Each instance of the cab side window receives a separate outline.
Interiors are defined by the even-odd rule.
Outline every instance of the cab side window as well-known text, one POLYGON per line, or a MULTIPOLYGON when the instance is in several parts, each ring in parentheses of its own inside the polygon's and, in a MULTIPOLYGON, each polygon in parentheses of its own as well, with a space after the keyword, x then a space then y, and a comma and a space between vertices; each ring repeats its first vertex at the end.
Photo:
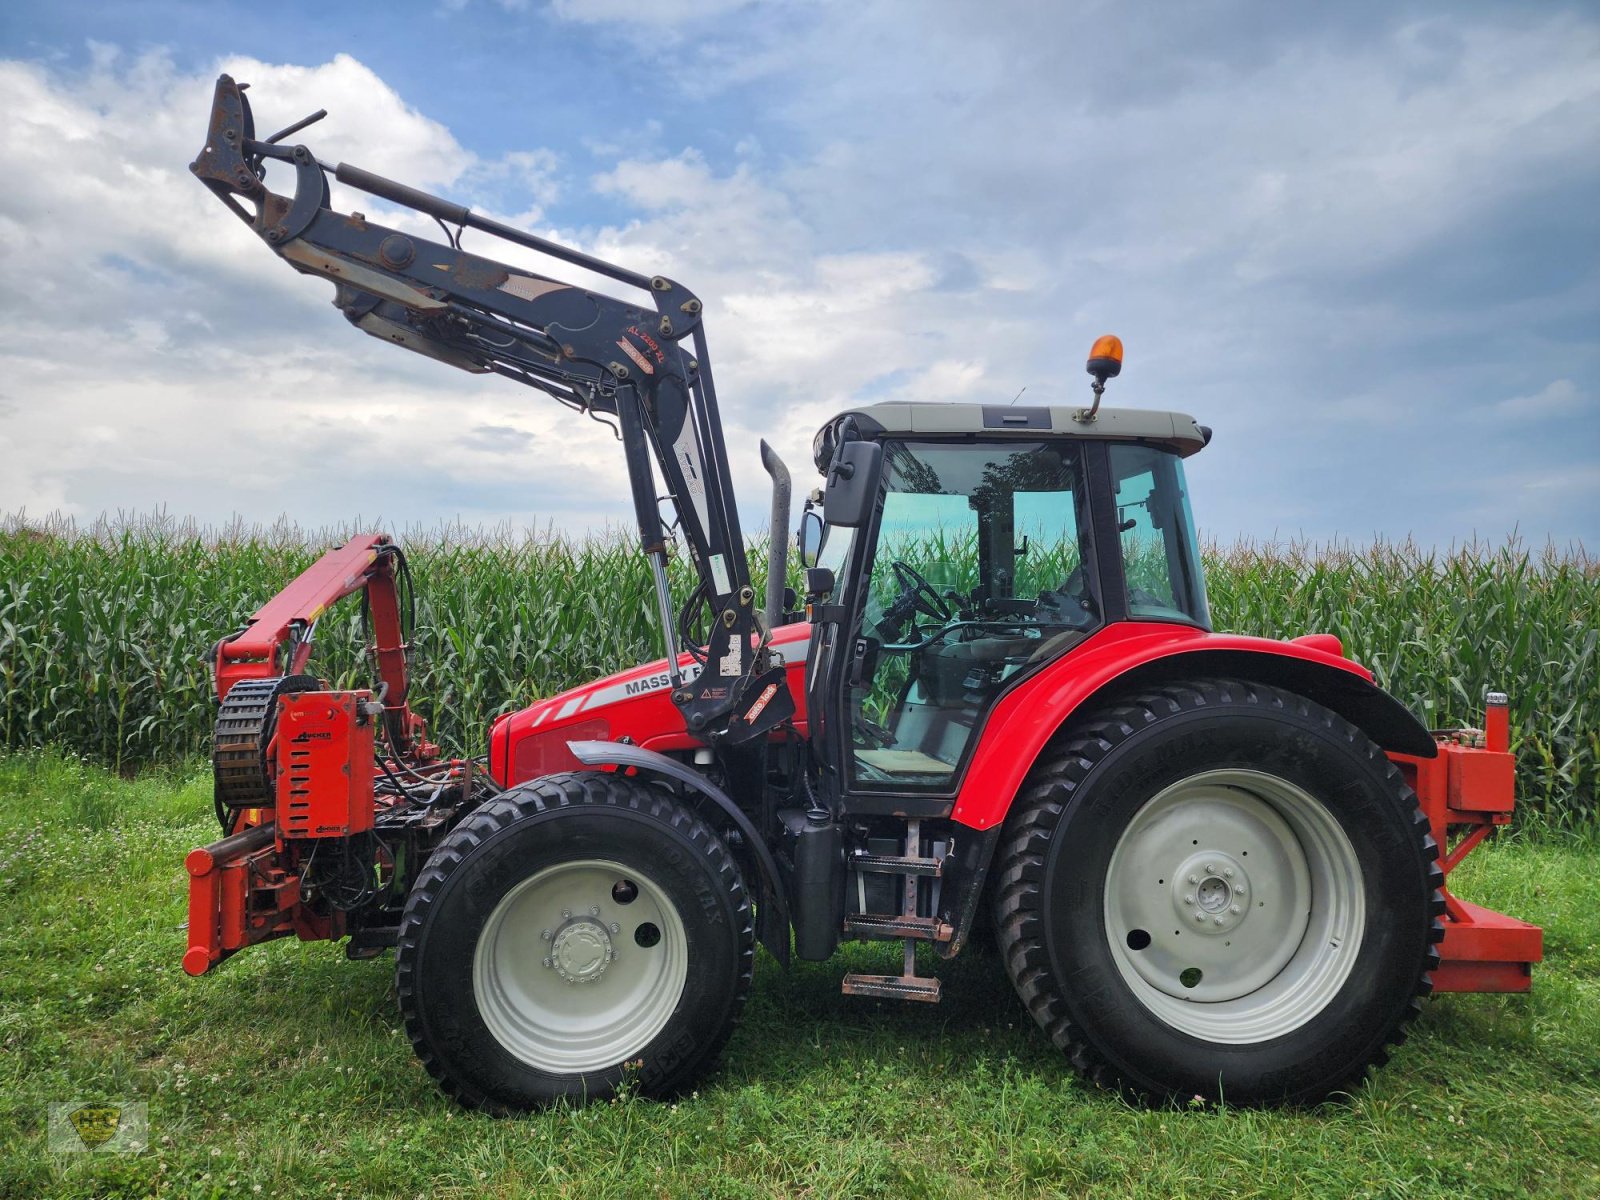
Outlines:
POLYGON ((1130 616, 1136 619, 1183 622, 1209 628, 1209 617, 1181 460, 1173 454, 1147 446, 1120 444, 1111 447, 1110 458, 1115 489, 1116 517, 1130 616))

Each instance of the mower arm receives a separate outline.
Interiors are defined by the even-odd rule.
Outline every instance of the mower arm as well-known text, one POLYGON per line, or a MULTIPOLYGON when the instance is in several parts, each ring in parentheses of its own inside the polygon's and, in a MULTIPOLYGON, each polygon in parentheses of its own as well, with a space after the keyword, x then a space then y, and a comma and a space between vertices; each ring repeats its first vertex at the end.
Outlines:
POLYGON ((751 738, 781 716, 744 720, 768 684, 782 679, 782 669, 768 658, 745 556, 697 297, 673 280, 637 273, 483 217, 459 205, 344 163, 329 168, 303 146, 285 147, 278 141, 316 118, 310 118, 264 141, 256 139, 246 88, 225 74, 217 80, 208 138, 190 170, 296 270, 333 281, 336 307, 367 333, 470 372, 494 372, 551 394, 571 408, 612 424, 622 443, 642 546, 652 563, 675 701, 692 731, 706 738, 751 738), (624 301, 465 252, 459 242, 468 227, 649 293, 652 304, 624 301), (330 209, 329 173, 342 183, 434 217, 446 239, 438 243, 330 209), (652 459, 663 478, 700 584, 675 618, 667 583, 668 534, 660 513, 652 459), (678 671, 677 635, 692 628, 695 609, 703 601, 711 614, 709 643, 686 647, 703 668, 694 678, 678 671), (262 175, 267 161, 287 163, 296 175, 292 197, 268 191, 262 175))
POLYGON ((218 701, 224 700, 234 685, 245 680, 303 674, 312 650, 315 627, 322 614, 338 600, 363 591, 372 622, 373 646, 381 687, 386 729, 397 754, 413 751, 425 735, 421 720, 410 712, 407 702, 409 683, 407 653, 396 576, 405 571, 403 555, 387 535, 377 534, 353 539, 329 551, 252 615, 244 629, 218 642, 214 651, 214 677, 218 701))

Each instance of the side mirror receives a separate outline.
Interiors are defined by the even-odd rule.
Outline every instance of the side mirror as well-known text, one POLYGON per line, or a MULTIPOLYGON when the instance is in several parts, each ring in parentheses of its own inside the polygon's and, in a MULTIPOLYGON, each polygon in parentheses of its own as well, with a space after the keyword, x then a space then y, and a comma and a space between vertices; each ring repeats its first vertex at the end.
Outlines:
POLYGON ((829 526, 860 527, 868 522, 876 495, 883 448, 878 443, 869 441, 853 441, 841 444, 828 470, 824 499, 824 515, 829 526))
POLYGON ((817 564, 826 541, 827 530, 819 513, 808 507, 803 513, 797 537, 798 552, 802 565, 806 568, 814 568, 817 564))

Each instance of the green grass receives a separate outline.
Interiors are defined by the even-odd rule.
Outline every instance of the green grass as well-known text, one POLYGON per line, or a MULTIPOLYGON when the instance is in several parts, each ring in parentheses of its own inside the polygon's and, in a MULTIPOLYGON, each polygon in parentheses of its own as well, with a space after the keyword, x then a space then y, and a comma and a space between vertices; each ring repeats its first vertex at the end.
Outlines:
MULTIPOLYGON (((1523 819, 1558 828, 1600 828, 1600 562, 1579 549, 1535 552, 1518 544, 1475 544, 1438 552, 1383 541, 1367 547, 1213 546, 1205 554, 1214 623, 1221 630, 1278 636, 1331 631, 1430 727, 1477 723, 1488 686, 1509 692, 1523 819)), ((206 530, 156 517, 81 528, 0 516, 0 750, 54 745, 124 771, 205 755, 215 714, 205 652, 349 530, 302 530, 292 526, 206 530)), ((415 698, 433 733, 450 752, 478 754, 493 716, 661 654, 649 572, 631 537, 579 539, 501 529, 446 527, 403 535, 419 586, 415 698)), ((320 622, 314 667, 339 685, 372 682, 362 663, 359 609, 349 601, 320 622)), ((973 546, 928 548, 960 576, 970 576, 973 546)), ((764 588, 763 550, 750 553, 758 593, 764 588)), ((1040 578, 1061 576, 1068 564, 1040 561, 1040 578)), ((673 566, 681 590, 687 571, 681 555, 673 566)))
MULTIPOLYGON (((1595 841, 1552 836, 1485 847, 1456 876, 1463 895, 1545 925, 1547 954, 1531 997, 1451 996, 1430 1000, 1410 1040, 1353 1100, 1304 1112, 1139 1111, 1080 1082, 1020 1009, 992 956, 939 964, 947 998, 938 1008, 855 1000, 838 994, 844 963, 802 964, 787 974, 763 957, 751 1004, 716 1076, 676 1105, 633 1100, 500 1122, 462 1112, 443 1099, 414 1059, 398 1022, 390 959, 347 963, 337 945, 279 942, 250 950, 198 981, 179 970, 185 903, 184 851, 212 837, 208 778, 195 766, 127 779, 44 751, 0 759, 0 1196, 583 1196, 946 1195, 1341 1196, 1447 1197, 1600 1194, 1600 909, 1594 904, 1595 841), (152 1145, 140 1156, 49 1155, 43 1142, 46 1104, 69 1099, 147 1100, 152 1145)), ((845 960, 889 970, 897 947, 856 948, 845 960)))

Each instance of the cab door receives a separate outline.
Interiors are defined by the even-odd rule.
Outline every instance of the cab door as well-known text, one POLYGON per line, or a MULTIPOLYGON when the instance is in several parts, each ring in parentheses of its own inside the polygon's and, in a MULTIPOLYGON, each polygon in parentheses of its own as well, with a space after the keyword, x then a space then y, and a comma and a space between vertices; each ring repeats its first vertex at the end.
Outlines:
POLYGON ((852 810, 934 816, 948 811, 982 722, 997 698, 1014 682, 1069 649, 1101 624, 1081 446, 1070 439, 983 441, 968 438, 885 441, 879 505, 868 528, 859 531, 847 576, 855 585, 840 615, 844 664, 836 692, 839 717, 830 740, 839 786, 852 810))

